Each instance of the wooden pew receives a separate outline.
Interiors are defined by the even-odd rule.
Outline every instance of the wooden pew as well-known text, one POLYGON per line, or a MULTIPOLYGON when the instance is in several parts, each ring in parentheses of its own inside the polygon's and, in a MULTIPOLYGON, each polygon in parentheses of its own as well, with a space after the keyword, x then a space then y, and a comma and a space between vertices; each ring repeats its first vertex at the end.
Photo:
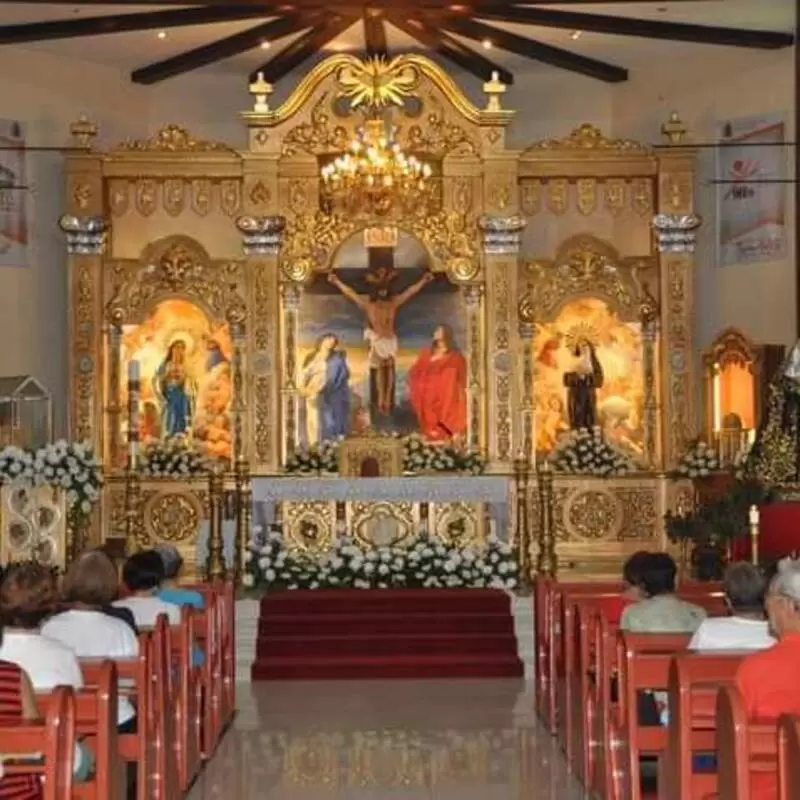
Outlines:
POLYGON ((183 607, 181 625, 177 629, 169 631, 173 668, 176 672, 175 722, 179 749, 178 754, 181 788, 186 792, 199 773, 202 766, 202 710, 203 694, 201 668, 193 663, 194 650, 198 643, 198 638, 195 632, 196 612, 188 607, 183 607))
MULTIPOLYGON (((721 687, 718 691, 716 711, 717 723, 718 789, 720 800, 765 800, 761 791, 752 791, 751 779, 759 780, 763 776, 771 776, 778 783, 777 723, 773 722, 760 724, 748 720, 743 698, 735 685, 721 687)), ((778 795, 783 800, 795 800, 791 797, 778 795)))
MULTIPOLYGON (((89 780, 74 784, 72 796, 84 800, 118 800, 124 797, 124 772, 118 750, 117 732, 118 694, 117 669, 113 661, 106 660, 98 667, 96 687, 74 691, 76 737, 90 748, 95 758, 95 773, 89 780)), ((58 691, 48 693, 37 693, 37 701, 40 711, 48 711, 53 703, 59 702, 58 691)))
POLYGON ((669 670, 668 704, 669 709, 668 744, 660 775, 663 785, 659 787, 660 796, 669 800, 690 800, 717 793, 717 775, 715 771, 695 773, 693 765, 696 753, 717 753, 716 712, 717 692, 720 686, 733 684, 738 667, 747 653, 681 653, 673 658, 669 670))
POLYGON ((785 715, 780 718, 778 725, 778 774, 781 797, 787 800, 791 798, 800 798, 800 717, 785 715))
POLYGON ((8 776, 39 775, 43 778, 43 800, 71 800, 73 789, 73 771, 76 736, 75 721, 75 703, 73 690, 69 687, 57 687, 52 694, 44 721, 36 723, 22 721, 18 722, 5 721, 0 726, 0 736, 4 774, 8 776), (41 754, 44 758, 40 761, 21 760, 17 761, 12 760, 14 756, 27 757, 31 754, 41 754))
POLYGON ((619 631, 617 639, 617 655, 619 696, 617 706, 613 708, 610 717, 610 783, 604 796, 610 800, 640 800, 641 796, 639 758, 644 755, 663 757, 667 744, 667 729, 661 725, 645 726, 639 724, 638 711, 638 694, 642 691, 667 689, 670 662, 675 654, 684 650, 690 639, 689 634, 638 634, 619 631))

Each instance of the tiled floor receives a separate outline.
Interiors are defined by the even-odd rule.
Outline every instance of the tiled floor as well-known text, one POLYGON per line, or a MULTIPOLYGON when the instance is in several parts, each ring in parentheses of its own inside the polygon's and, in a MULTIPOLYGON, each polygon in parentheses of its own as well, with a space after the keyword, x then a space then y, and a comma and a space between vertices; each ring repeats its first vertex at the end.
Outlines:
POLYGON ((541 730, 534 717, 530 686, 515 680, 418 681, 294 683, 265 683, 240 687, 238 719, 189 796, 189 800, 256 800, 478 800, 579 800, 583 795, 566 772, 563 761, 550 737, 541 730))

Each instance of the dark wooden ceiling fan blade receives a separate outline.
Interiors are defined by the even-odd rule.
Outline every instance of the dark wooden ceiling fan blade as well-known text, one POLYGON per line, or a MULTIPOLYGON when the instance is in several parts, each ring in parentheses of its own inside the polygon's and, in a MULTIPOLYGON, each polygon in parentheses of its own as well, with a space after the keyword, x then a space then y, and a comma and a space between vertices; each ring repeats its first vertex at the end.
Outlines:
POLYGON ((289 35, 313 23, 297 14, 276 19, 231 36, 136 70, 130 75, 133 82, 143 84, 152 84, 166 79, 236 55, 259 46, 262 41, 274 39, 289 35))
MULTIPOLYGON (((258 68, 251 76, 252 81, 256 76, 260 71, 268 82, 275 83, 301 64, 358 21, 358 17, 328 14, 321 23, 318 17, 314 16, 314 27, 286 46, 258 68)), ((304 16, 304 21, 309 18, 304 16)))
POLYGON ((388 51, 385 20, 384 12, 378 9, 366 8, 364 12, 364 30, 367 56, 388 58, 388 51))
POLYGON ((512 23, 517 23, 569 30, 578 30, 606 34, 749 48, 764 49, 776 49, 791 46, 795 37, 789 33, 751 30, 605 15, 538 8, 527 6, 490 7, 480 4, 479 8, 463 7, 464 11, 458 10, 459 15, 512 23))
POLYGON ((468 71, 480 80, 489 80, 494 72, 498 73, 499 79, 507 85, 513 84, 513 74, 506 69, 500 66, 432 26, 425 19, 409 18, 398 13, 389 15, 389 22, 394 26, 424 46, 433 50, 446 59, 468 71))
POLYGON ((478 41, 489 40, 496 47, 543 63, 610 83, 625 82, 628 78, 628 71, 618 66, 581 55, 509 32, 493 26, 463 17, 441 17, 441 25, 453 33, 478 41))
POLYGON ((14 44, 89 36, 160 29, 266 17, 263 9, 252 6, 236 6, 225 8, 206 6, 196 6, 189 8, 140 13, 122 14, 48 21, 0 26, 0 45, 14 44))

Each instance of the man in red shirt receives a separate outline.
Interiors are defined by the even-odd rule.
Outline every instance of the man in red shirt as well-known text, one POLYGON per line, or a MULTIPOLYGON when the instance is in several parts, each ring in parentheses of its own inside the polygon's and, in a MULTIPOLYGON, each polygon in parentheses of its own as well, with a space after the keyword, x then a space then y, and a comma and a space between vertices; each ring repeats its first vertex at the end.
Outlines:
MULTIPOLYGON (((771 630, 779 642, 770 648, 753 654, 744 659, 737 672, 736 684, 744 699, 749 720, 760 722, 774 722, 783 714, 800 714, 800 595, 800 560, 785 559, 778 565, 778 571, 770 586, 766 601, 766 607, 771 630)), ((777 775, 753 773, 751 778, 752 796, 762 800, 777 798, 777 775)))

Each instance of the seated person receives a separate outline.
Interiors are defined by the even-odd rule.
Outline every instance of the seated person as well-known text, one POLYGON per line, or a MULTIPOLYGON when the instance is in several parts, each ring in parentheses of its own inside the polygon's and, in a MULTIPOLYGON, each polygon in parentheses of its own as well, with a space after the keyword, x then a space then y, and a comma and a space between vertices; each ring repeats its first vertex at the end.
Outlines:
MULTIPOLYGON (((68 646, 39 633, 40 622, 49 615, 57 605, 57 584, 54 570, 35 563, 28 562, 10 565, 4 574, 0 589, 0 661, 9 662, 24 671, 35 692, 51 692, 56 686, 63 685, 79 689, 84 685, 82 672, 76 655, 68 646)), ((89 749, 79 744, 76 748, 74 775, 77 781, 86 780, 92 772, 94 759, 89 749)))
MULTIPOLYGON (((748 655, 739 666, 736 677, 736 684, 743 697, 749 719, 761 722, 775 722, 781 714, 800 715, 800 595, 800 560, 785 559, 778 565, 778 571, 769 588, 766 600, 766 608, 771 631, 778 640, 773 647, 748 655)), ((778 797, 777 776, 769 773, 751 773, 751 796, 760 800, 773 800, 778 797)))
POLYGON ((727 568, 723 581, 726 603, 731 612, 731 616, 705 619, 699 626, 689 644, 688 649, 698 651, 729 650, 762 650, 775 644, 775 640, 770 634, 764 612, 764 598, 767 586, 766 580, 761 570, 749 562, 736 562, 727 568))
POLYGON ((638 551, 630 556, 623 565, 623 581, 626 587, 619 596, 599 598, 597 604, 606 620, 613 625, 619 625, 622 615, 626 608, 644 597, 641 588, 641 569, 647 562, 648 551, 638 551))
MULTIPOLYGON (((42 627, 42 634, 64 644, 80 657, 89 658, 136 658, 139 653, 138 639, 127 623, 104 611, 118 595, 118 582, 117 573, 112 563, 104 553, 98 550, 92 550, 84 553, 71 563, 64 578, 61 596, 68 609, 50 618, 42 627)), ((118 702, 118 727, 122 733, 135 731, 135 709, 129 697, 120 692, 118 702)))
POLYGON ((162 558, 157 552, 151 550, 137 553, 127 559, 123 568, 123 581, 131 595, 115 602, 114 606, 129 609, 133 614, 137 625, 141 628, 152 628, 160 614, 166 615, 170 625, 180 625, 181 615, 180 608, 176 605, 166 602, 157 596, 164 577, 164 570, 162 558))
MULTIPOLYGON (((103 613, 116 618, 124 622, 130 627, 134 634, 138 635, 138 629, 132 612, 128 609, 112 605, 112 602, 118 598, 118 593, 101 609, 103 613)), ((109 562, 114 570, 114 574, 117 575, 117 569, 111 557, 105 548, 96 548, 95 549, 84 551, 81 557, 90 553, 97 553, 109 562)))
POLYGON ((180 587, 178 581, 184 562, 183 558, 175 547, 165 544, 160 544, 154 550, 160 557, 163 564, 164 578, 156 595, 165 602, 180 606, 188 606, 198 609, 204 609, 204 597, 199 591, 180 587))
POLYGON ((624 609, 619 626, 624 630, 645 633, 693 633, 707 616, 703 608, 680 599, 676 594, 677 568, 675 562, 668 553, 649 553, 641 567, 641 588, 645 598, 624 609))
MULTIPOLYGON (((33 687, 27 674, 15 663, 0 660, 0 720, 12 722, 23 721, 34 721, 39 717, 33 687)), ((39 800, 42 796, 42 789, 39 777, 35 775, 0 775, 0 800, 39 800)), ((5 749, 0 746, 0 751, 5 749)))

